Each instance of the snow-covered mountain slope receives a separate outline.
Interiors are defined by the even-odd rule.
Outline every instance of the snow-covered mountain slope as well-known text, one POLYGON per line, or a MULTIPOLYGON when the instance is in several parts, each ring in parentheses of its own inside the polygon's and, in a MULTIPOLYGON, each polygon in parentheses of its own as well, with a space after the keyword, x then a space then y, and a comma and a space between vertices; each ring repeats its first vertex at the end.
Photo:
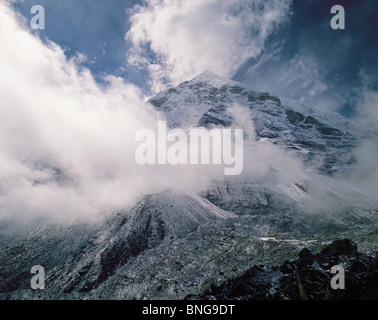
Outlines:
POLYGON ((235 123, 231 110, 235 104, 248 109, 250 116, 253 121, 256 133, 258 139, 268 139, 274 143, 299 151, 307 161, 322 158, 324 171, 333 172, 348 165, 353 164, 354 159, 349 153, 357 143, 358 138, 352 125, 347 119, 338 114, 321 110, 315 110, 300 103, 275 97, 267 93, 258 93, 239 83, 219 77, 209 72, 204 72, 192 80, 183 83, 176 87, 160 93, 149 101, 159 110, 163 112, 170 127, 187 128, 197 126, 209 127, 218 126, 228 127, 235 123))
POLYGON ((223 211, 198 195, 167 191, 159 194, 147 195, 129 212, 118 212, 109 216, 105 222, 97 225, 78 225, 71 227, 64 227, 44 226, 31 230, 27 237, 2 237, 0 245, 1 251, 1 266, 0 275, 4 280, 0 285, 0 294, 16 288, 20 291, 20 296, 28 292, 30 268, 28 264, 41 265, 50 270, 50 279, 51 297, 69 295, 74 291, 87 292, 95 289, 101 284, 116 273, 117 269, 147 250, 157 247, 164 241, 170 241, 181 238, 195 231, 198 227, 236 217, 234 213, 223 211))
POLYGON ((239 83, 205 72, 194 79, 157 95, 149 101, 164 114, 170 127, 188 128, 197 126, 210 127, 234 127, 250 124, 251 146, 267 143, 301 158, 305 167, 303 173, 288 181, 277 178, 277 170, 270 168, 265 175, 214 181, 210 188, 199 187, 191 193, 168 190, 162 193, 146 195, 131 209, 108 214, 103 221, 69 226, 43 225, 18 235, 0 235, 0 299, 181 299, 190 294, 198 294, 208 289, 210 283, 238 276, 255 264, 275 264, 294 257, 302 246, 312 247, 339 238, 351 237, 366 252, 378 250, 377 210, 366 201, 364 191, 353 186, 344 185, 332 176, 354 165, 353 152, 361 137, 348 120, 337 114, 313 109, 295 101, 283 100, 266 93, 257 93, 239 83), (33 265, 42 265, 46 272, 46 288, 42 291, 30 290, 30 270, 33 265), (242 112, 235 114, 235 104, 242 112))

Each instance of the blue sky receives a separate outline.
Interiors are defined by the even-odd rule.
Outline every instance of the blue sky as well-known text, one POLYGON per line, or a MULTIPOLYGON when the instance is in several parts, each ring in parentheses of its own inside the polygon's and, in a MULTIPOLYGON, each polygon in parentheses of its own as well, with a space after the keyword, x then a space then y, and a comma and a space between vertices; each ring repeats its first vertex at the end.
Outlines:
MULTIPOLYGON (((378 54, 378 2, 374 0, 321 0, 294 0, 289 2, 290 9, 281 8, 286 18, 279 17, 280 26, 271 29, 269 35, 256 45, 260 49, 248 56, 248 50, 254 51, 252 47, 238 43, 239 47, 247 48, 242 63, 236 67, 230 67, 226 75, 247 84, 259 91, 269 91, 278 95, 302 101, 313 106, 328 108, 349 116, 354 114, 361 88, 367 88, 374 91, 378 90, 378 65, 376 61, 378 54), (332 30, 329 25, 331 17, 330 8, 336 4, 342 4, 346 11, 346 30, 332 30)), ((128 54, 136 42, 124 39, 131 26, 130 17, 134 14, 131 10, 143 1, 121 0, 67 0, 63 1, 41 0, 16 1, 14 5, 26 18, 31 19, 30 8, 36 4, 44 5, 46 13, 46 29, 38 32, 42 39, 47 38, 55 42, 65 49, 68 58, 79 52, 87 55, 87 61, 82 64, 91 70, 96 79, 101 83, 103 75, 110 74, 119 76, 143 89, 147 94, 153 92, 148 81, 152 76, 146 65, 138 67, 129 63, 128 54)), ((175 69, 168 63, 181 57, 172 55, 171 60, 161 47, 179 40, 174 38, 174 30, 164 36, 172 39, 171 43, 165 42, 158 43, 156 36, 147 38, 143 53, 151 64, 159 64, 162 56, 168 59, 161 69, 175 69), (160 49, 151 51, 153 45, 160 49)), ((159 80, 169 86, 176 84, 178 79, 188 81, 195 73, 187 73, 187 80, 182 76, 183 72, 172 80, 166 74, 159 80)), ((162 16, 168 12, 162 8, 156 8, 156 13, 162 16)), ((154 9, 151 5, 144 13, 152 16, 154 9)), ((247 28, 256 28, 249 22, 241 25, 247 28)), ((182 62, 193 63, 197 61, 193 57, 182 62)), ((197 32, 207 32, 205 26, 197 32)), ((272 8, 280 2, 268 1, 273 3, 272 8)), ((215 33, 209 33, 209 38, 214 37, 215 33)), ((251 34, 251 43, 256 35, 251 34)), ((194 28, 189 22, 187 28, 194 28)), ((192 70, 200 71, 200 66, 192 70)), ((185 16, 184 9, 182 15, 184 22, 185 16)), ((216 73, 223 73, 216 70, 210 70, 216 73)), ((195 41, 192 47, 199 45, 195 41)), ((258 28, 254 32, 261 32, 258 28)))
POLYGON ((42 31, 34 31, 43 39, 47 38, 55 42, 65 49, 66 54, 69 58, 73 56, 78 52, 85 54, 87 57, 87 61, 83 65, 91 70, 98 81, 101 81, 101 77, 105 74, 111 74, 120 76, 141 86, 147 80, 143 78, 143 72, 134 68, 129 68, 126 59, 126 54, 130 44, 124 39, 127 31, 130 27, 129 16, 129 10, 139 1, 125 0, 66 0, 62 1, 42 0, 25 0, 14 4, 15 8, 20 12, 28 19, 33 16, 30 12, 30 8, 35 5, 42 5, 45 9, 46 28, 42 31))
MULTIPOLYGON (((326 85, 328 89, 304 100, 310 104, 316 104, 317 101, 334 102, 337 106, 336 110, 346 115, 353 115, 358 99, 358 94, 361 88, 369 87, 369 89, 378 90, 378 65, 376 57, 378 56, 378 2, 373 0, 366 0, 332 1, 328 0, 316 1, 306 1, 298 0, 293 2, 293 14, 288 25, 283 27, 269 39, 266 49, 268 51, 281 41, 285 41, 278 52, 261 67, 262 73, 266 73, 264 69, 274 66, 275 71, 282 69, 286 72, 285 81, 296 77, 300 78, 301 71, 307 76, 306 70, 293 68, 291 73, 285 66, 299 57, 306 57, 313 62, 318 74, 314 74, 314 81, 310 84, 309 89, 316 87, 316 81, 326 85), (346 13, 346 30, 334 30, 330 28, 330 8, 336 4, 340 4, 344 6, 346 13)), ((295 93, 296 88, 283 86, 275 82, 274 70, 263 77, 273 86, 277 88, 279 94, 285 95, 286 91, 291 91, 294 99, 299 99, 309 93, 305 90, 295 93)), ((242 69, 238 78, 243 81, 248 81, 248 75, 242 69)), ((252 77, 252 80, 258 80, 261 75, 258 71, 256 77, 252 77)), ((334 108, 326 103, 326 107, 334 108)), ((256 61, 251 61, 252 66, 256 61)))

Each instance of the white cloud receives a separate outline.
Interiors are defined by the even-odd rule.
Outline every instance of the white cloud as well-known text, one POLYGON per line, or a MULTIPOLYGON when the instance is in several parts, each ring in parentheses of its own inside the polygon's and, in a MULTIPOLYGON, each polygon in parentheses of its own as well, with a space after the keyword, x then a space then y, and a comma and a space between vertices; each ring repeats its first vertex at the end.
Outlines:
MULTIPOLYGON (((138 145, 135 141, 135 133, 142 128, 155 129, 160 116, 145 102, 138 88, 114 77, 107 77, 108 84, 105 88, 98 85, 88 70, 80 66, 80 55, 68 61, 62 49, 52 42, 46 45, 37 37, 32 35, 25 21, 11 9, 5 1, 0 0, 0 48, 0 109, 0 227, 15 222, 29 223, 38 220, 69 223, 78 219, 87 221, 101 217, 103 212, 127 208, 147 193, 154 193, 176 188, 200 191, 214 180, 224 178, 223 166, 139 166, 135 160, 135 151, 138 145)), ((248 168, 254 164, 249 163, 246 171, 249 176, 262 173, 248 168)))
MULTIPOLYGON (((114 77, 107 77, 108 84, 105 88, 97 84, 88 70, 77 65, 84 57, 79 54, 75 59, 67 60, 62 49, 52 42, 45 44, 37 37, 32 35, 24 19, 11 10, 6 0, 0 0, 0 126, 0 226, 13 221, 22 221, 26 224, 40 218, 52 221, 69 222, 78 219, 90 220, 100 217, 102 212, 127 208, 145 194, 161 192, 167 189, 182 188, 199 191, 216 179, 223 179, 223 167, 195 166, 139 166, 135 160, 135 133, 142 128, 155 129, 160 116, 144 100, 138 88, 114 77)), ((145 26, 158 32, 152 36, 139 34, 134 40, 151 41, 158 47, 166 43, 171 50, 156 49, 163 61, 152 74, 156 82, 168 76, 168 65, 173 72, 170 81, 180 81, 180 77, 190 78, 190 72, 195 74, 214 60, 213 68, 224 68, 224 73, 231 72, 238 63, 236 58, 226 65, 226 59, 222 54, 236 54, 239 58, 261 48, 257 45, 249 49, 244 42, 245 33, 236 34, 248 25, 246 2, 218 2, 208 0, 199 2, 162 2, 156 3, 155 10, 164 14, 160 17, 149 7, 140 9, 134 16, 134 27, 139 26, 138 32, 144 32, 140 25, 142 18, 146 19, 145 26), (191 44, 195 44, 196 34, 191 26, 198 32, 199 41, 204 47, 200 50, 183 41, 193 37, 191 44), (172 43, 162 38, 172 36, 175 14, 178 34, 172 43), (205 35, 200 32, 201 26, 209 18, 209 25, 204 28, 211 33, 205 35), (174 48, 182 35, 184 48, 174 48), (222 11, 224 20, 216 22, 222 11), (203 56, 197 61, 195 56, 198 52, 203 56), (224 28, 218 37, 219 27, 224 28), (230 4, 236 12, 231 13, 230 4), (210 40, 215 36, 213 46, 210 40), (221 4, 220 9, 214 4, 221 4)), ((254 141, 253 124, 247 121, 245 111, 237 107, 232 110, 236 125, 245 129, 251 139, 249 148, 245 149, 245 172, 241 179, 264 179, 274 167, 279 183, 290 184, 301 176, 303 164, 272 144, 254 141)), ((264 26, 256 27, 258 32, 255 43, 263 45, 263 40, 272 29, 280 11, 267 13, 265 8, 260 21, 267 21, 264 26)), ((251 10, 258 2, 249 2, 251 10)), ((274 1, 267 1, 266 6, 273 5, 274 1)))
POLYGON ((129 62, 144 68, 148 68, 151 76, 151 86, 153 91, 159 91, 164 88, 165 83, 176 85, 180 82, 187 80, 206 70, 211 71, 221 76, 231 77, 240 65, 248 58, 257 56, 262 51, 267 38, 288 16, 291 0, 185 0, 181 1, 171 0, 148 0, 145 6, 136 6, 131 17, 132 27, 125 37, 133 43, 134 48, 128 56, 129 62), (151 50, 155 57, 150 60, 151 50))
POLYGON ((28 26, 22 17, 14 13, 6 1, 0 1, 0 122, 0 222, 11 220, 18 220, 27 222, 36 218, 43 217, 57 221, 70 221, 77 218, 90 218, 103 211, 126 206, 141 194, 162 186, 153 183, 149 186, 141 176, 145 172, 136 165, 134 158, 134 133, 142 127, 154 125, 157 118, 151 107, 145 103, 137 88, 115 77, 108 77, 108 86, 104 89, 96 83, 87 69, 76 67, 77 59, 67 60, 62 49, 52 42, 46 45, 38 38, 29 32, 28 26))
POLYGON ((5 0, 0 1, 0 111, 0 227, 15 222, 29 223, 38 220, 69 223, 77 219, 86 221, 103 217, 102 213, 130 207, 145 194, 180 188, 199 190, 216 177, 223 178, 223 168, 167 166, 139 166, 135 160, 135 151, 138 145, 135 139, 136 132, 143 128, 156 128, 160 115, 147 103, 137 87, 124 83, 122 79, 109 76, 107 87, 97 85, 89 70, 79 65, 83 58, 80 54, 68 61, 62 48, 51 42, 45 45, 37 36, 32 35, 25 19, 14 12, 5 0))

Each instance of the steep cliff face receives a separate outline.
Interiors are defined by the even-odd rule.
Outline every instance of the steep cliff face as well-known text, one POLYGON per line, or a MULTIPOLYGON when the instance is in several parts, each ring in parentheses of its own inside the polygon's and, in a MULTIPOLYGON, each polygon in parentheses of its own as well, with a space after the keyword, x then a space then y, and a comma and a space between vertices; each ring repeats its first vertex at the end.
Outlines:
POLYGON ((229 127, 235 122, 230 109, 236 104, 248 110, 255 127, 256 134, 258 139, 266 139, 290 149, 295 150, 304 156, 307 161, 316 160, 318 156, 324 159, 322 169, 330 173, 353 163, 355 159, 348 157, 348 153, 357 144, 358 138, 352 125, 346 118, 334 113, 312 109, 298 102, 275 97, 267 93, 258 93, 239 83, 226 79, 221 78, 209 72, 205 72, 192 80, 181 84, 177 87, 160 93, 149 101, 160 111, 163 112, 170 127, 176 127, 185 128, 193 126, 201 126, 209 128, 214 126, 229 127))
MULTIPOLYGON (((29 231, 25 234, 0 236, 0 299, 74 299, 181 299, 190 294, 197 295, 208 291, 212 283, 242 276, 251 266, 261 264, 276 265, 294 257, 303 246, 317 248, 324 243, 339 238, 349 237, 360 245, 362 251, 372 252, 378 249, 376 232, 378 223, 376 210, 365 201, 363 191, 351 187, 340 190, 340 182, 332 177, 356 165, 352 153, 361 136, 348 121, 339 115, 314 110, 297 102, 280 99, 266 93, 258 93, 238 83, 205 72, 194 79, 159 94, 149 101, 165 116, 170 127, 186 129, 198 126, 207 128, 240 126, 244 119, 253 124, 250 133, 254 143, 267 143, 282 148, 283 152, 299 157, 303 163, 303 174, 298 179, 285 183, 278 179, 277 169, 271 168, 257 179, 225 179, 214 181, 210 187, 203 190, 202 186, 192 193, 169 190, 163 193, 147 195, 131 209, 112 213, 96 224, 91 223, 68 226, 44 225, 29 231), (42 291, 30 290, 30 270, 33 265, 42 265, 46 272, 46 288, 42 291), (233 112, 234 105, 247 112, 237 116, 233 112), (327 208, 329 198, 335 207, 327 208)), ((247 274, 262 272, 255 268, 247 274)))

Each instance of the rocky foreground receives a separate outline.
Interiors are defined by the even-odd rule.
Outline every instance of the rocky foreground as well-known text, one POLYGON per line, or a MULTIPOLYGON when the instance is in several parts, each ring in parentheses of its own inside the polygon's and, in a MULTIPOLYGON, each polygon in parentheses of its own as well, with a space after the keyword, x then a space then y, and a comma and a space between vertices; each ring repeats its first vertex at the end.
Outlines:
POLYGON ((222 283, 213 282, 208 290, 202 295, 188 295, 185 300, 306 300, 321 300, 378 299, 378 255, 373 256, 358 252, 356 244, 348 239, 334 241, 322 249, 318 254, 306 248, 302 249, 297 260, 285 261, 282 265, 274 266, 254 265, 241 276, 222 283), (345 289, 331 289, 331 279, 339 273, 331 273, 331 267, 339 264, 345 271, 345 289))

